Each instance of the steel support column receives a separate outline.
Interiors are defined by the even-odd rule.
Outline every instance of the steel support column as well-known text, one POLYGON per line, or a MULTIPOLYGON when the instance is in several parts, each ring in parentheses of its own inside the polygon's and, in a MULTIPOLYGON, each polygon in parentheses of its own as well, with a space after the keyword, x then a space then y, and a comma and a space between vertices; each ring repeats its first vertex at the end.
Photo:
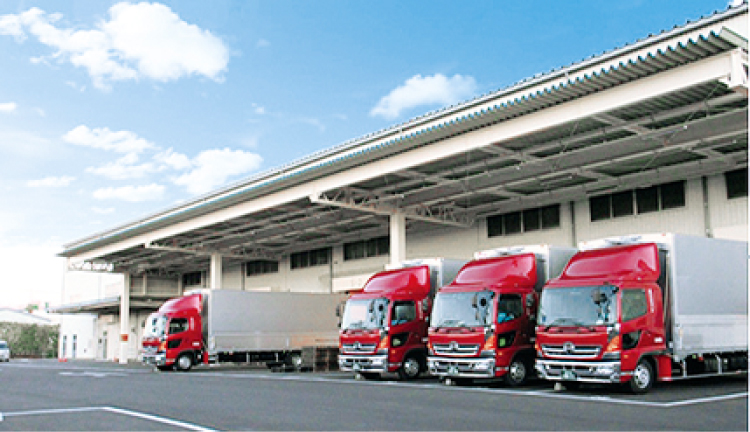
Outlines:
POLYGON ((126 364, 128 360, 129 350, 129 333, 130 298, 131 276, 129 273, 125 273, 123 280, 123 288, 120 300, 120 340, 119 363, 126 364))
POLYGON ((406 259, 406 216, 402 213, 398 212, 390 215, 390 264, 395 266, 406 259))
POLYGON ((222 275, 223 271, 222 266, 222 255, 217 253, 212 253, 210 257, 211 257, 210 266, 210 282, 209 289, 213 290, 222 289, 222 275))

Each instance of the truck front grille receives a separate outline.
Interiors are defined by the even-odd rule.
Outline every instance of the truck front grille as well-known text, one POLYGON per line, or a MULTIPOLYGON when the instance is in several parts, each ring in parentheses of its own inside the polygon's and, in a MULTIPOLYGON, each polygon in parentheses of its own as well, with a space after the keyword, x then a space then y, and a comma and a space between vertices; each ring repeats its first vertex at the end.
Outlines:
POLYGON ((545 356, 549 356, 559 358, 582 359, 592 359, 597 357, 601 351, 601 347, 597 346, 577 346, 571 343, 567 343, 560 345, 542 345, 542 350, 545 356))
POLYGON ((349 344, 343 344, 341 350, 345 353, 373 353, 376 348, 376 344, 363 344, 357 342, 349 344))
POLYGON ((447 344, 433 344, 433 349, 436 355, 453 356, 472 356, 477 354, 479 350, 479 344, 459 344, 455 342, 452 342, 447 344))

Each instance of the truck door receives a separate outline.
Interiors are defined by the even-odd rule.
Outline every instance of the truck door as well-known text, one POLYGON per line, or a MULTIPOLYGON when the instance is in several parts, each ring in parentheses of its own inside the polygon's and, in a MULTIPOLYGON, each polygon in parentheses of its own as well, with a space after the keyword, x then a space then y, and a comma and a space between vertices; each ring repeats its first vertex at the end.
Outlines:
POLYGON ((653 331, 648 324, 648 303, 645 288, 629 288, 621 291, 621 310, 622 360, 622 364, 623 370, 632 370, 643 352, 648 350, 652 347, 650 341, 654 339, 653 331))
POLYGON ((416 320, 417 316, 416 305, 413 300, 404 300, 400 301, 394 301, 390 319, 391 347, 396 348, 409 346, 421 342, 421 336, 422 332, 420 326, 423 324, 416 320))

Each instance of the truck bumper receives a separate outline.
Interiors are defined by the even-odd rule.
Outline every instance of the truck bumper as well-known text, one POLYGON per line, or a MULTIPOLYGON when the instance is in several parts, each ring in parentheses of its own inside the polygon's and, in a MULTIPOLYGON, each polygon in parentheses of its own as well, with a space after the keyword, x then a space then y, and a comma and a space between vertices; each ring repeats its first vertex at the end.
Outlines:
POLYGON ((144 364, 155 366, 166 366, 167 362, 166 354, 163 353, 159 354, 144 354, 142 360, 144 364))
POLYGON ((625 374, 621 372, 621 366, 619 362, 590 362, 572 361, 537 359, 535 365, 536 370, 540 378, 547 380, 558 381, 573 381, 599 383, 620 383, 622 378, 625 374))
POLYGON ((487 357, 475 358, 453 358, 430 356, 428 359, 428 366, 429 372, 433 375, 441 377, 491 378, 504 374, 508 368, 496 368, 494 358, 487 357))
POLYGON ((388 371, 388 360, 386 355, 375 355, 371 356, 353 355, 344 355, 340 354, 338 357, 339 369, 342 371, 361 372, 384 373, 388 371))

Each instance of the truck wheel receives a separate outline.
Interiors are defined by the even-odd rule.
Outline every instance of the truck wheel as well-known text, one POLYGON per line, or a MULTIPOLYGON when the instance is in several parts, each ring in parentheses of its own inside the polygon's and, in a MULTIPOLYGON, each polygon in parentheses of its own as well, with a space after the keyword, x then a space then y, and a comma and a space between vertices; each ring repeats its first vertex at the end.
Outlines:
POLYGON ((527 380, 529 368, 526 361, 522 358, 515 358, 511 363, 507 372, 504 378, 506 384, 513 387, 524 385, 527 380))
POLYGON ((634 394, 643 394, 649 391, 653 384, 655 379, 653 367, 651 365, 646 359, 640 360, 633 373, 631 380, 629 381, 630 389, 634 394))
POLYGON ((285 359, 286 364, 291 367, 296 371, 301 371, 302 369, 303 362, 301 353, 294 352, 288 354, 285 359))
POLYGON ((416 355, 410 354, 405 358, 401 367, 398 371, 399 379, 406 380, 413 380, 419 376, 423 369, 422 363, 416 355))
POLYGON ((193 364, 192 356, 189 354, 180 354, 175 362, 175 366, 178 371, 186 372, 190 370, 193 364))

